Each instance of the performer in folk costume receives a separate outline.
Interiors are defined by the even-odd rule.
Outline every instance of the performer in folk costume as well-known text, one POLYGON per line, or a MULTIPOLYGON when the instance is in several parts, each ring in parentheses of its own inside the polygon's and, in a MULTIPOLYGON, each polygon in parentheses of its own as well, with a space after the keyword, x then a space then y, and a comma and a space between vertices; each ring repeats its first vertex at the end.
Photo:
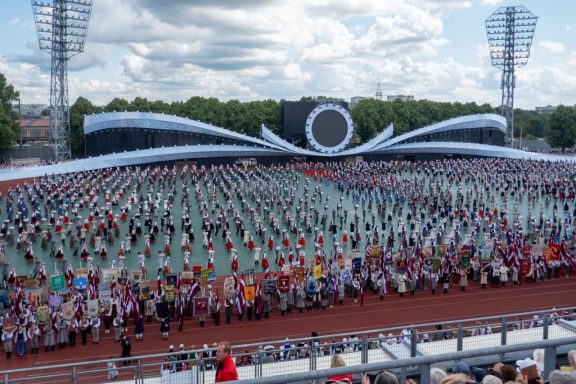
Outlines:
POLYGON ((238 268, 238 259, 236 251, 233 256, 233 259, 231 265, 231 269, 233 274, 236 275, 238 268))
POLYGON ((262 270, 264 273, 268 273, 270 271, 269 268, 269 263, 266 256, 266 252, 264 252, 262 260, 262 270))

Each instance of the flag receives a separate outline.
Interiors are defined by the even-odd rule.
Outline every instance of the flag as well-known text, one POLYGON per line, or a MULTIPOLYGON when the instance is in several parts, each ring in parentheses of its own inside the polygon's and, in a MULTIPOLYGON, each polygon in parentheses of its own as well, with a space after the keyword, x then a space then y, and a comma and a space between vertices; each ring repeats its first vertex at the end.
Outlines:
MULTIPOLYGON (((236 304, 237 302, 237 310, 239 315, 243 314, 243 310, 245 302, 245 289, 244 274, 242 274, 240 280, 237 285, 238 297, 236 304)), ((236 280, 236 275, 235 278, 236 280)))
POLYGON ((197 281, 193 281, 195 282, 193 283, 188 294, 188 300, 190 300, 195 297, 198 292, 199 292, 201 288, 197 281))

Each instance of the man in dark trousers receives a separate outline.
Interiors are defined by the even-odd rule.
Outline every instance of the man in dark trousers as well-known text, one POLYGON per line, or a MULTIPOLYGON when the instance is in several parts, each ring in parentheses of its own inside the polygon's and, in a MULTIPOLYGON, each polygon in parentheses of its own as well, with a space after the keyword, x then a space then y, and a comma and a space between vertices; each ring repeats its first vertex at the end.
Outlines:
MULTIPOLYGON (((122 350, 121 355, 122 358, 127 358, 131 357, 131 347, 130 338, 129 338, 124 335, 123 334, 121 341, 121 346, 122 350)), ((131 363, 128 361, 124 361, 123 364, 125 366, 129 365, 131 363)))

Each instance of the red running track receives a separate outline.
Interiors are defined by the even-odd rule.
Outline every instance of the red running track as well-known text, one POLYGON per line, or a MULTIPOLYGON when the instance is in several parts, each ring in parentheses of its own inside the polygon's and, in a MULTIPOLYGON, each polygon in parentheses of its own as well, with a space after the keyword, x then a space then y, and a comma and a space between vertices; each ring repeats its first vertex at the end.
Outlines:
MULTIPOLYGON (((186 321, 182 333, 175 330, 174 322, 168 341, 160 340, 159 323, 145 324, 144 342, 135 342, 132 326, 128 328, 128 334, 133 341, 132 356, 167 352, 170 343, 177 347, 182 343, 188 348, 201 348, 203 344, 210 344, 225 339, 236 345, 246 343, 263 343, 288 337, 292 339, 309 336, 312 330, 322 335, 338 333, 352 334, 360 331, 422 323, 427 323, 513 313, 536 310, 548 310, 554 307, 576 306, 576 278, 561 278, 501 288, 490 287, 483 289, 476 283, 472 282, 465 293, 454 287, 446 295, 440 290, 434 295, 430 292, 417 292, 415 296, 400 297, 396 294, 388 294, 383 302, 376 296, 368 292, 363 306, 346 297, 344 306, 336 306, 328 310, 286 314, 283 318, 276 308, 269 319, 246 321, 238 321, 235 317, 228 326, 224 321, 217 328, 209 318, 204 328, 199 328, 199 321, 186 321)), ((39 355, 28 354, 21 358, 5 359, 3 355, 0 360, 1 370, 45 366, 85 361, 105 359, 112 355, 119 357, 121 347, 114 342, 112 335, 102 335, 100 345, 79 345, 46 353, 41 350, 39 355)))

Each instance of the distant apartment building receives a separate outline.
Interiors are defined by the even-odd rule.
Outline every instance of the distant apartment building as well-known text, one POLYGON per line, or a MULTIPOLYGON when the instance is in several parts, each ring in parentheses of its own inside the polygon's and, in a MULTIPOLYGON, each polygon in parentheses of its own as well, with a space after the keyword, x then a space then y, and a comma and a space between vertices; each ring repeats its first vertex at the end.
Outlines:
POLYGON ((538 114, 550 114, 556 111, 557 107, 558 106, 546 105, 548 106, 540 107, 535 107, 535 112, 538 114))
POLYGON ((399 100, 406 101, 413 101, 414 99, 414 95, 388 95, 386 100, 390 102, 391 101, 399 100))
POLYGON ((355 97, 351 97, 350 106, 349 104, 350 109, 352 109, 361 101, 365 99, 368 99, 368 97, 360 96, 353 96, 355 97))

